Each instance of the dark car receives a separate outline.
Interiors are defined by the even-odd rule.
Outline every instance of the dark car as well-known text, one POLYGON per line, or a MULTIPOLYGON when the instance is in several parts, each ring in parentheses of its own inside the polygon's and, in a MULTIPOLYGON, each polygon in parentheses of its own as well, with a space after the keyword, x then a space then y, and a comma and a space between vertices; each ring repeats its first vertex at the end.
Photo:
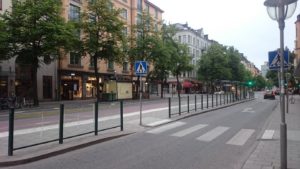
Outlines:
POLYGON ((264 99, 275 99, 275 92, 273 91, 266 91, 264 95, 264 99))

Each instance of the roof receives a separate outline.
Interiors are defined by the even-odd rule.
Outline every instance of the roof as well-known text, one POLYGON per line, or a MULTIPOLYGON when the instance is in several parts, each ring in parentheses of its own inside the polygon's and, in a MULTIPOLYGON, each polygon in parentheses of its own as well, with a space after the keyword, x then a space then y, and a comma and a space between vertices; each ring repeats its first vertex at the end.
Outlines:
POLYGON ((145 4, 146 3, 156 9, 163 13, 164 11, 160 8, 154 4, 147 0, 145 0, 145 4))

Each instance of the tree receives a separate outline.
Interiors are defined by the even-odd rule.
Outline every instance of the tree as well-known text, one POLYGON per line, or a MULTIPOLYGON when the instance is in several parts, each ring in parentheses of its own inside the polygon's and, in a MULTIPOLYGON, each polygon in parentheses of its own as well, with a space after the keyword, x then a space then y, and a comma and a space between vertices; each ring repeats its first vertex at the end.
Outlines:
POLYGON ((37 70, 42 63, 48 64, 55 60, 59 55, 59 50, 63 48, 66 49, 70 48, 74 38, 72 25, 67 24, 61 15, 62 11, 61 2, 56 0, 45 0, 41 1, 37 0, 28 0, 18 1, 12 1, 12 11, 7 11, 2 15, 0 16, 6 26, 7 35, 2 44, 6 46, 9 50, 9 52, 2 50, 4 46, 1 46, 1 52, 4 52, 6 59, 16 56, 20 64, 25 65, 30 65, 32 69, 31 73, 31 77, 33 85, 33 89, 30 95, 33 96, 34 105, 38 105, 37 76, 37 70))
POLYGON ((261 75, 259 75, 255 77, 255 87, 258 89, 264 89, 266 86, 266 82, 265 78, 261 75))
POLYGON ((279 87, 278 74, 278 72, 276 71, 269 70, 266 75, 266 77, 270 83, 278 87, 279 87))
POLYGON ((120 63, 124 61, 125 59, 124 51, 123 50, 126 45, 125 37, 123 32, 124 28, 124 24, 119 17, 120 11, 113 8, 110 0, 95 0, 89 2, 87 11, 83 12, 82 27, 84 33, 83 37, 84 51, 90 55, 93 66, 96 79, 97 101, 100 101, 99 86, 98 60, 103 60, 120 63))
MULTIPOLYGON (((158 44, 158 39, 161 37, 158 37, 158 29, 157 24, 161 24, 159 23, 155 24, 153 19, 148 12, 145 11, 140 14, 138 14, 137 19, 137 24, 133 25, 132 24, 131 31, 130 43, 129 56, 129 60, 132 66, 131 66, 133 69, 133 65, 135 61, 147 61, 149 65, 150 64, 153 64, 154 60, 157 55, 154 51, 158 44)), ((139 87, 140 76, 138 76, 137 79, 138 82, 136 86, 136 91, 138 91, 140 86, 139 87)), ((139 92, 136 92, 136 98, 138 93, 139 92)))
POLYGON ((199 68, 197 72, 198 74, 198 79, 199 79, 211 84, 216 80, 227 80, 232 78, 231 70, 228 66, 228 57, 226 57, 226 51, 224 47, 218 44, 215 44, 208 48, 207 52, 203 54, 199 62, 198 61, 199 67, 199 68))

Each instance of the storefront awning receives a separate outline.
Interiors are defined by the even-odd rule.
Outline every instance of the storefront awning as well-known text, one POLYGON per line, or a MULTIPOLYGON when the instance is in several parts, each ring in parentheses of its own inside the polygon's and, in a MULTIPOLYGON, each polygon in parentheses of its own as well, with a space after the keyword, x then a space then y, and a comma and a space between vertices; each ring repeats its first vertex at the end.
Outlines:
POLYGON ((182 85, 184 89, 185 88, 190 88, 194 85, 189 81, 184 81, 182 85))

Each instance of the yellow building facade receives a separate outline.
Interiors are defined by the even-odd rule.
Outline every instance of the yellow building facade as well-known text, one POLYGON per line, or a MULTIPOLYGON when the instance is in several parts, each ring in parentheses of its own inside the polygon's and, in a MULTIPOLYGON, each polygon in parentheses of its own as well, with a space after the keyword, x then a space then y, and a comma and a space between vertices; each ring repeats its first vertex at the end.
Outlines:
MULTIPOLYGON (((62 100, 82 99, 95 98, 96 96, 96 79, 94 75, 94 69, 91 65, 90 58, 89 56, 77 56, 71 52, 58 60, 57 67, 58 71, 57 76, 59 89, 58 94, 62 100)), ((133 97, 134 82, 135 76, 131 67, 130 63, 126 62, 122 64, 113 63, 103 60, 98 60, 98 71, 101 79, 99 79, 101 96, 103 100, 128 99, 134 98, 133 97), (110 98, 108 98, 108 94, 110 94, 110 98)), ((136 24, 138 15, 141 15, 143 10, 149 13, 154 19, 156 24, 160 24, 162 20, 162 15, 163 11, 158 7, 147 0, 112 0, 113 6, 118 9, 121 9, 120 18, 125 22, 126 26, 123 31, 129 36, 131 32, 130 27, 136 24)), ((62 0, 63 6, 62 16, 68 20, 75 19, 80 16, 79 15, 87 6, 88 0, 62 0)))

